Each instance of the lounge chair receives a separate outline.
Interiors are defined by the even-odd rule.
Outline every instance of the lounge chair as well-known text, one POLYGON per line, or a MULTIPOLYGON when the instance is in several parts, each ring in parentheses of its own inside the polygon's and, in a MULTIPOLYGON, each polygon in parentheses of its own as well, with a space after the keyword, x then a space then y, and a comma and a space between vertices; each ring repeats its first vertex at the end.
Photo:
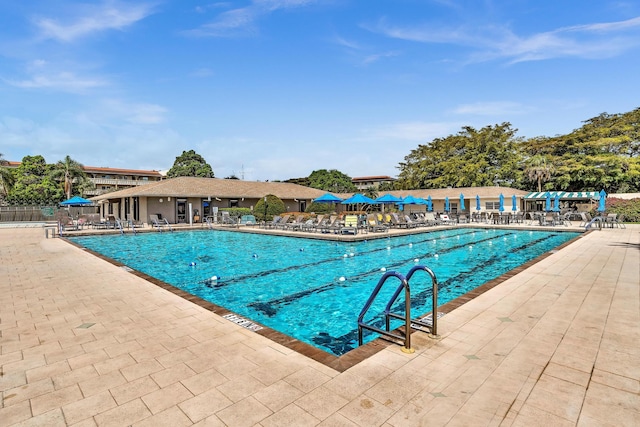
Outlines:
POLYGON ((419 226, 420 224, 416 221, 413 220, 410 216, 410 215, 405 214, 404 217, 404 221, 407 225, 408 228, 415 228, 419 226))
POLYGON ((358 215, 346 215, 344 221, 344 225, 340 229, 340 234, 354 234, 354 235, 358 233, 358 215))
POLYGON ((317 229, 323 233, 328 233, 330 232, 339 230, 339 225, 337 224, 338 216, 336 215, 332 215, 327 222, 317 227, 317 229))
POLYGON ((294 221, 284 224, 285 228, 288 229, 295 231, 296 230, 301 230, 305 223, 303 215, 298 215, 294 221))
POLYGON ((311 232, 317 231, 318 227, 319 227, 323 224, 325 216, 321 214, 316 217, 315 220, 307 220, 302 227, 302 231, 311 232))
POLYGON ((374 214, 369 214, 367 217, 367 221, 368 231, 377 232, 386 232, 388 231, 388 227, 386 225, 379 223, 374 214))
POLYGON ((436 215, 432 212, 426 212, 424 215, 425 224, 428 225, 440 225, 441 221, 434 216, 436 215))
POLYGON ((440 216, 440 220, 442 224, 450 225, 454 225, 457 223, 450 218, 448 214, 441 214, 440 216))
POLYGON ((268 222, 265 221, 265 228, 276 228, 277 226, 281 221, 282 217, 281 217, 277 215, 273 217, 272 221, 268 222))
POLYGON ((283 230, 287 228, 288 225, 286 224, 288 223, 291 216, 292 215, 287 214, 285 215, 283 215, 279 222, 276 224, 275 228, 279 228, 283 230))

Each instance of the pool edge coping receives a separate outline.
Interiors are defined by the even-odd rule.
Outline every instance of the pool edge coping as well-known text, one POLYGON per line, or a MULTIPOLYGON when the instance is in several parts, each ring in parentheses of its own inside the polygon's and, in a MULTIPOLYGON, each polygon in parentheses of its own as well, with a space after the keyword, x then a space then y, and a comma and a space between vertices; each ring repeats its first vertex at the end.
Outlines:
MULTIPOLYGON (((249 319, 253 323, 260 326, 260 329, 251 331, 287 348, 322 364, 339 372, 343 372, 385 349, 394 343, 381 337, 379 337, 340 356, 336 356, 295 338, 287 335, 253 320, 249 319)), ((71 236, 60 236, 60 239, 117 267, 126 268, 128 272, 140 278, 203 308, 221 317, 231 314, 241 318, 245 317, 228 309, 200 298, 172 285, 83 246, 68 239, 68 237, 81 237, 78 235, 71 236)), ((573 238, 527 262, 438 307, 438 313, 447 314, 550 256, 589 234, 595 230, 585 230, 573 238)), ((576 232, 576 230, 551 230, 565 232, 576 232)), ((416 317, 427 316, 433 312, 428 312, 416 317)), ((423 231, 437 231, 433 227, 423 231)), ((394 235, 399 238, 407 234, 394 235)), ((489 228, 504 228, 502 227, 485 227, 489 228)), ((422 331, 411 330, 413 333, 422 331)), ((333 239, 337 241, 345 241, 340 239, 333 239)), ((521 228, 522 232, 528 228, 521 228)), ((287 235, 283 237, 297 237, 287 235)))

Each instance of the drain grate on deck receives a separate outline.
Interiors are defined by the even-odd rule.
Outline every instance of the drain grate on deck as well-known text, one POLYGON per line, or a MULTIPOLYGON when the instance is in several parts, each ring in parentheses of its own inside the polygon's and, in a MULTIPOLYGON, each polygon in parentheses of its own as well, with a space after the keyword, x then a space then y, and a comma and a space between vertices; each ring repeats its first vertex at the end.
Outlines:
POLYGON ((263 329, 263 327, 254 323, 247 319, 241 317, 232 313, 222 316, 222 317, 236 324, 245 328, 253 331, 257 331, 263 329))

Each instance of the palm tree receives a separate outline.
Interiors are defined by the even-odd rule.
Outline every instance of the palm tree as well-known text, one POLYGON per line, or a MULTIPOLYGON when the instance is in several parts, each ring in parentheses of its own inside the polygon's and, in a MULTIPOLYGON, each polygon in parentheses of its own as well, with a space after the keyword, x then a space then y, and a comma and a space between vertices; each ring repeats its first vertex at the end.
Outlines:
POLYGON ((7 161, 3 158, 3 154, 0 152, 0 198, 6 198, 11 190, 15 182, 15 178, 10 169, 6 167, 7 161))
POLYGON ((377 187, 373 186, 368 186, 364 191, 364 195, 372 199, 376 199, 378 196, 378 191, 377 187))
POLYGON ((548 163, 546 157, 542 155, 535 155, 529 159, 528 165, 525 172, 529 180, 537 183, 538 192, 542 192, 542 183, 550 180, 554 173, 555 169, 552 164, 548 163))
POLYGON ((71 198, 72 194, 72 189, 74 182, 79 183, 79 184, 88 180, 82 164, 74 160, 67 155, 64 159, 56 163, 52 171, 52 177, 57 180, 63 183, 64 187, 64 191, 67 199, 71 198))

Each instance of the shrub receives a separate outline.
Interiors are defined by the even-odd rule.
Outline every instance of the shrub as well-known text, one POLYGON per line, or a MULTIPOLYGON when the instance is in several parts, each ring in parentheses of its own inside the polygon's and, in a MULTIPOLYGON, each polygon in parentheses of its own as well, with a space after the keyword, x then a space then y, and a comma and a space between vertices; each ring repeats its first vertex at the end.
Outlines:
POLYGON ((606 213, 616 213, 624 216, 623 221, 626 222, 640 222, 640 198, 632 199, 607 198, 606 203, 606 213))
POLYGON ((231 218, 235 220, 235 219, 239 218, 243 215, 251 215, 252 213, 251 209, 247 208, 221 208, 220 211, 224 211, 229 212, 230 219, 231 218))
POLYGON ((333 203, 319 203, 311 202, 307 207, 305 211, 306 213, 314 212, 317 214, 327 214, 331 213, 335 211, 335 207, 333 203))
POLYGON ((284 203, 281 199, 276 196, 272 195, 267 195, 266 214, 266 219, 265 216, 265 207, 264 198, 259 199, 254 208, 253 214, 258 221, 269 221, 273 220, 273 216, 280 215, 286 211, 284 203))

